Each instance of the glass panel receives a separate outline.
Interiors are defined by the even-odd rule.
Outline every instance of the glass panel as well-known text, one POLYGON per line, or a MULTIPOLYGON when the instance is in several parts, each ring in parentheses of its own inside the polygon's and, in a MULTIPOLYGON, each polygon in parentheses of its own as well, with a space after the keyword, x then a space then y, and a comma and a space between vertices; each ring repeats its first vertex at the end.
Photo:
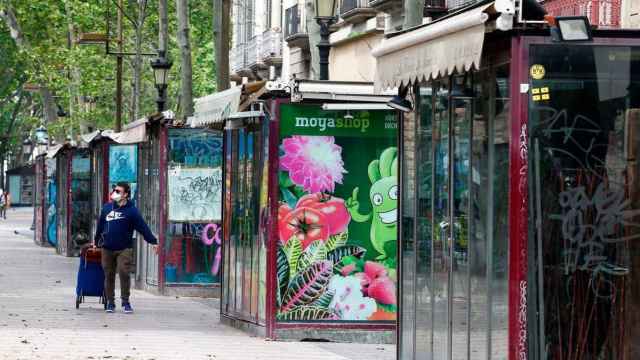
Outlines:
POLYGON ((401 312, 400 359, 415 359, 416 313, 416 289, 415 285, 416 273, 415 232, 414 228, 416 183, 416 128, 415 113, 404 113, 403 126, 404 152, 402 162, 402 204, 401 208, 402 230, 402 253, 401 257, 402 261, 401 312))
POLYGON ((433 178, 433 133, 432 129, 433 103, 432 87, 427 86, 420 88, 419 106, 420 116, 417 132, 417 139, 418 145, 417 156, 416 213, 416 249, 417 257, 416 306, 416 353, 418 359, 428 359, 432 351, 432 291, 431 287, 432 265, 431 259, 432 249, 432 210, 433 198, 432 194, 433 178))
MULTIPOLYGON (((468 341, 469 307, 470 303, 469 284, 469 213, 470 209, 469 188, 469 178, 471 121, 473 116, 472 101, 468 98, 462 98, 452 97, 453 150, 454 154, 452 167, 453 173, 453 193, 452 213, 454 221, 452 230, 453 238, 451 257, 452 267, 450 296, 452 325, 452 360, 468 359, 468 341)), ((454 78, 455 82, 461 78, 454 78)))
POLYGON ((434 149, 433 222, 432 273, 433 283, 433 360, 448 359, 448 351, 450 342, 449 329, 449 275, 450 263, 449 202, 449 188, 450 184, 449 171, 449 115, 448 82, 441 82, 436 85, 435 90, 433 139, 434 143, 434 149))
POLYGON ((90 242, 91 215, 91 167, 89 153, 85 151, 80 151, 73 155, 72 162, 71 204, 72 204, 71 223, 71 237, 72 245, 69 249, 74 254, 79 254, 80 247, 90 242))
POLYGON ((491 335, 490 342, 491 346, 490 358, 494 360, 506 360, 508 353, 508 249, 509 238, 508 227, 509 210, 508 206, 509 184, 509 139, 510 133, 509 64, 495 68, 496 81, 495 86, 496 92, 493 113, 493 120, 490 124, 489 156, 487 185, 479 188, 484 189, 491 187, 489 194, 486 221, 487 235, 489 272, 490 322, 491 335))
POLYGON ((638 158, 640 149, 640 100, 637 93, 640 88, 640 48, 620 46, 542 45, 531 47, 531 62, 546 70, 543 79, 532 80, 529 118, 531 139, 529 148, 530 190, 531 208, 537 222, 531 225, 530 243, 535 244, 529 273, 537 275, 534 291, 529 293, 529 302, 538 302, 536 328, 532 338, 542 359, 640 359, 640 272, 640 194, 638 158))

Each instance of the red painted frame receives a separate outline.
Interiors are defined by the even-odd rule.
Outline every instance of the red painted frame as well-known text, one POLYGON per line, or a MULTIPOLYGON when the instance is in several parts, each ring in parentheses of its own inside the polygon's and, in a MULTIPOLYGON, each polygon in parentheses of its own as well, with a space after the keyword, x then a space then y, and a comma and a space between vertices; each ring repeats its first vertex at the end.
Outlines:
POLYGON ((313 329, 370 330, 374 331, 391 330, 397 330, 398 319, 395 324, 383 323, 310 322, 277 322, 276 317, 277 311, 275 297, 277 271, 276 267, 277 259, 278 230, 277 225, 278 211, 279 193, 278 184, 279 158, 278 154, 280 139, 279 127, 281 114, 280 105, 292 103, 289 99, 277 99, 271 102, 271 112, 273 116, 270 120, 269 149, 269 159, 270 163, 269 176, 269 191, 270 213, 268 225, 270 229, 267 247, 266 312, 266 334, 268 339, 276 339, 276 329, 313 329))
POLYGON ((510 360, 527 360, 527 252, 528 230, 528 97, 528 92, 521 93, 520 84, 528 84, 526 65, 528 61, 527 54, 522 36, 514 36, 511 42, 510 88, 511 108, 511 136, 509 161, 510 165, 509 228, 509 315, 509 334, 508 347, 510 360))
POLYGON ((103 176, 102 185, 103 183, 102 192, 102 202, 105 203, 109 201, 109 177, 110 155, 110 147, 113 143, 105 141, 102 145, 103 150, 103 167, 102 172, 103 176))
POLYGON ((165 230, 167 229, 167 201, 166 197, 167 191, 167 164, 168 160, 167 158, 168 130, 167 126, 161 124, 159 127, 159 161, 158 165, 159 181, 159 189, 160 203, 159 216, 160 222, 158 238, 158 288, 160 293, 164 293, 165 285, 165 278, 164 269, 166 261, 166 257, 164 249, 166 242, 165 230))

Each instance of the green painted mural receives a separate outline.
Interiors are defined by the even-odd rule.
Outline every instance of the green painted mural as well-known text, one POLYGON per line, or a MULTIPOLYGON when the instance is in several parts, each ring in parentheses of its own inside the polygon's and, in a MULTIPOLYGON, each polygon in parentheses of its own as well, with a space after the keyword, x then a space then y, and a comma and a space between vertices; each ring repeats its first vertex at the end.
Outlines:
POLYGON ((324 111, 316 105, 283 104, 281 108, 280 133, 280 151, 278 231, 279 241, 277 260, 278 288, 277 292, 278 321, 394 321, 396 317, 398 190, 397 117, 392 111, 324 111))

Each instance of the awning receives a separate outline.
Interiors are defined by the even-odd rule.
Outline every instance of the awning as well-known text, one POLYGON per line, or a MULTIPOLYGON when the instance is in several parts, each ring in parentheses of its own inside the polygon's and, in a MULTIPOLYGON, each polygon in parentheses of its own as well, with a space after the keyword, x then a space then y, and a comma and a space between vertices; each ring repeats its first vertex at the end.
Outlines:
POLYGON ((211 124, 220 123, 231 114, 237 112, 239 108, 242 91, 242 86, 237 86, 227 90, 196 99, 194 102, 194 116, 187 118, 187 124, 192 127, 204 126, 211 124))
POLYGON ((401 85, 423 80, 427 80, 450 74, 457 70, 461 72, 469 70, 480 65, 485 32, 485 24, 493 7, 491 3, 461 13, 384 40, 379 46, 373 49, 372 54, 377 59, 375 82, 376 92, 390 88, 395 88, 401 85))
POLYGON ((102 137, 107 137, 111 139, 115 142, 121 144, 133 144, 143 142, 147 140, 146 126, 148 122, 148 118, 142 118, 131 123, 126 125, 122 132, 115 132, 112 130, 106 130, 101 133, 102 137))
POLYGON ((64 146, 63 144, 59 144, 61 145, 56 145, 49 147, 49 149, 47 152, 47 157, 50 158, 55 158, 55 157, 58 153, 64 146))
POLYGON ((358 102, 367 102, 372 103, 376 102, 385 103, 391 99, 394 92, 378 94, 375 93, 373 83, 369 82, 351 82, 329 81, 305 80, 294 80, 291 86, 291 100, 294 102, 300 102, 304 100, 318 100, 335 101, 358 102))
POLYGON ((87 144, 89 144, 93 141, 96 140, 101 137, 102 130, 97 130, 90 133, 84 134, 83 134, 80 136, 83 142, 87 144))

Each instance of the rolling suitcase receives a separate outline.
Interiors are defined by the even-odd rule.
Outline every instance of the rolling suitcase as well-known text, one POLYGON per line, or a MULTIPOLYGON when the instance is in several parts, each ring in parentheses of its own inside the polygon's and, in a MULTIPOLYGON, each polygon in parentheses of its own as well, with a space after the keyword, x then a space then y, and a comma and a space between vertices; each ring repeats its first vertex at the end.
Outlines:
POLYGON ((106 310, 106 296, 104 290, 104 272, 101 263, 101 249, 94 247, 86 247, 81 251, 79 268, 77 277, 76 296, 76 309, 79 308, 80 303, 84 302, 84 296, 100 297, 100 303, 103 304, 106 310))

